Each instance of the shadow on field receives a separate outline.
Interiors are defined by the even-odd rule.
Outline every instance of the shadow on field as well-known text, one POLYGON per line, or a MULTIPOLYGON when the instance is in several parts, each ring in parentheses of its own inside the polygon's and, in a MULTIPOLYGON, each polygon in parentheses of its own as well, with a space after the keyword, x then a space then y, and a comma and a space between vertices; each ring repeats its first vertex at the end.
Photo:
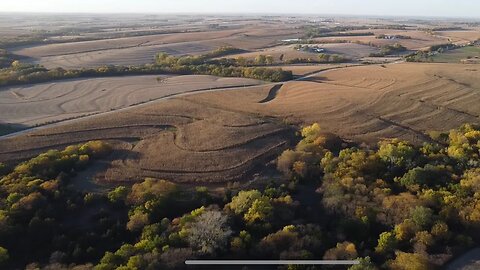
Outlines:
POLYGON ((23 130, 28 128, 28 126, 20 124, 16 124, 4 123, 0 122, 0 136, 6 135, 12 133, 23 130))
POLYGON ((330 81, 327 77, 319 76, 315 76, 313 77, 307 77, 300 80, 298 81, 306 81, 318 83, 324 83, 322 82, 330 81))
POLYGON ((137 160, 141 158, 142 157, 142 153, 128 149, 116 149, 114 151, 109 159, 112 160, 124 160, 128 159, 133 160, 137 160))

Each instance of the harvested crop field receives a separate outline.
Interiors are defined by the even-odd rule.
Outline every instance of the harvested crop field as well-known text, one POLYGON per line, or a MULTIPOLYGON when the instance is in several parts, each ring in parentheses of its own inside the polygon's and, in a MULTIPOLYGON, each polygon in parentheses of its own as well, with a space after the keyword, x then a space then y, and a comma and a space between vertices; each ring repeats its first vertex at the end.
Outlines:
POLYGON ((201 182, 218 183, 242 178, 270 160, 292 142, 291 128, 283 123, 305 124, 319 122, 324 130, 338 134, 347 140, 375 144, 379 139, 397 137, 419 143, 430 140, 424 133, 431 130, 447 130, 465 123, 480 123, 480 83, 477 79, 480 73, 473 65, 404 63, 398 64, 359 66, 335 69, 312 75, 302 80, 221 91, 214 91, 172 98, 137 107, 78 120, 62 125, 37 130, 0 141, 0 162, 7 162, 30 157, 48 149, 61 147, 74 143, 100 139, 112 142, 116 149, 110 158, 109 167, 98 177, 110 182, 135 181, 148 177, 163 178, 179 182, 201 182))
POLYGON ((0 161, 7 162, 30 157, 47 149, 58 148, 71 144, 94 140, 107 140, 114 144, 116 150, 111 158, 111 165, 102 176, 108 181, 134 181, 149 177, 164 178, 179 182, 222 182, 234 180, 251 172, 256 166, 272 159, 289 145, 291 133, 291 129, 276 119, 190 101, 182 98, 174 98, 160 102, 118 112, 113 115, 100 115, 60 126, 35 131, 0 141, 0 161))
POLYGON ((292 71, 293 76, 304 76, 312 73, 319 72, 323 70, 325 70, 337 68, 351 66, 355 64, 298 64, 296 65, 287 65, 269 66, 269 68, 280 68, 287 71, 292 71))
POLYGON ((211 76, 192 75, 178 76, 163 76, 149 75, 147 76, 134 76, 68 80, 34 85, 5 88, 0 89, 0 123, 21 124, 27 126, 31 126, 78 117, 84 115, 99 113, 120 109, 133 105, 169 96, 193 91, 206 90, 230 87, 261 84, 261 81, 241 78, 222 78, 211 76))
POLYGON ((392 45, 398 43, 404 46, 410 50, 416 50, 425 49, 433 45, 436 45, 448 43, 448 37, 441 36, 432 34, 422 31, 407 31, 397 30, 379 29, 377 30, 371 30, 377 35, 383 34, 388 35, 400 35, 409 36, 411 39, 380 39, 375 36, 346 36, 328 37, 316 38, 315 41, 322 42, 335 43, 340 40, 347 42, 355 43, 368 44, 379 47, 387 45, 392 45))
POLYGON ((369 56, 370 54, 379 52, 379 49, 371 46, 361 44, 349 43, 333 43, 329 44, 323 44, 319 47, 326 49, 326 53, 333 54, 339 54, 351 59, 355 59, 369 56))
POLYGON ((455 128, 464 123, 480 123, 480 83, 477 79, 480 75, 480 71, 471 65, 439 64, 413 64, 405 63, 380 66, 359 66, 327 71, 316 76, 310 77, 302 81, 288 82, 275 89, 273 93, 263 87, 248 90, 250 94, 240 93, 236 91, 199 94, 185 98, 208 103, 285 119, 289 122, 304 124, 318 122, 325 130, 341 135, 343 138, 359 142, 376 143, 379 139, 397 137, 419 143, 429 139, 424 133, 433 130, 447 130, 455 128))
POLYGON ((475 41, 480 39, 480 30, 476 29, 475 30, 471 29, 473 30, 457 31, 445 31, 435 32, 436 35, 441 36, 447 37, 452 42, 458 44, 464 44, 475 41))
POLYGON ((287 146, 291 140, 291 130, 283 121, 297 124, 320 123, 324 130, 338 134, 345 139, 374 144, 381 138, 399 137, 418 143, 429 140, 425 132, 431 130, 447 130, 465 123, 480 123, 480 92, 479 71, 468 65, 454 64, 414 64, 406 63, 381 66, 360 66, 336 69, 310 76, 300 81, 202 93, 174 98, 116 112, 109 115, 98 115, 63 125, 38 130, 0 141, 0 161, 10 161, 26 158, 48 149, 91 140, 101 139, 113 142, 117 149, 112 156, 109 168, 98 177, 106 181, 135 181, 147 177, 165 178, 181 182, 223 182, 241 178, 272 158, 287 146))
POLYGON ((203 32, 168 34, 122 38, 79 42, 73 42, 35 46, 20 47, 11 51, 20 56, 28 58, 33 62, 43 65, 48 68, 54 68, 59 67, 73 69, 71 68, 96 67, 106 65, 128 65, 152 63, 156 54, 160 52, 165 52, 172 55, 197 55, 206 53, 223 46, 234 46, 246 50, 263 48, 277 43, 282 39, 298 32, 293 29, 287 29, 277 28, 272 32, 249 27, 245 27, 240 29, 203 32))
POLYGON ((270 48, 249 52, 231 55, 227 56, 230 58, 234 58, 243 57, 247 59, 252 60, 259 55, 269 55, 273 57, 276 61, 280 61, 281 56, 285 61, 297 58, 310 58, 315 59, 318 54, 304 51, 298 51, 294 49, 294 45, 281 45, 283 46, 278 46, 270 48))
MULTIPOLYGON (((317 59, 318 53, 309 52, 307 51, 298 51, 294 49, 295 45, 284 45, 256 51, 228 56, 233 58, 238 57, 243 57, 247 59, 253 59, 260 54, 265 55, 271 55, 277 62, 281 58, 286 61, 297 58, 301 58, 305 59, 308 58, 317 59)), ((368 56, 372 53, 375 53, 379 51, 379 49, 371 46, 359 44, 351 43, 333 43, 331 44, 310 44, 307 46, 317 46, 325 49, 325 53, 332 54, 337 54, 345 56, 346 58, 355 59, 368 56)))

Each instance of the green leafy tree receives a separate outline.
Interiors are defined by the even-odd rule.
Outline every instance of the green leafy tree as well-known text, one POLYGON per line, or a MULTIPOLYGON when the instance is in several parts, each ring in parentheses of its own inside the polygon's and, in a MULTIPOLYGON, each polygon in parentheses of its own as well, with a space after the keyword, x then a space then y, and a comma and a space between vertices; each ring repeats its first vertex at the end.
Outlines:
POLYGON ((5 264, 9 259, 9 257, 8 250, 0 246, 0 266, 5 264))
POLYGON ((410 168, 413 164, 413 160, 416 154, 416 152, 413 146, 406 142, 397 140, 391 141, 384 141, 379 143, 380 147, 377 153, 380 159, 392 165, 399 167, 403 167, 410 168))
POLYGON ((379 237, 377 246, 374 250, 378 253, 386 254, 392 252, 396 249, 397 245, 397 240, 395 237, 394 233, 390 232, 382 232, 379 237))
POLYGON ((112 202, 118 202, 125 201, 128 195, 129 191, 125 186, 118 186, 113 190, 108 193, 108 199, 112 202))
POLYGON ((411 213, 411 217, 414 223, 421 228, 425 229, 429 227, 433 224, 434 220, 433 212, 432 209, 425 207, 421 206, 418 206, 413 209, 411 213))
POLYGON ((348 268, 348 270, 379 270, 371 260, 370 257, 366 257, 364 258, 357 258, 356 260, 360 261, 359 262, 359 263, 348 268))
POLYGON ((250 190, 248 191, 240 191, 237 195, 232 198, 232 201, 226 206, 229 208, 236 214, 243 214, 247 212, 248 210, 252 205, 254 201, 262 197, 262 195, 260 191, 256 190, 250 190))
POLYGON ((260 197, 253 202, 251 206, 248 210, 244 215, 244 219, 247 223, 252 224, 256 222, 266 221, 266 220, 272 216, 273 212, 273 207, 267 197, 260 197))

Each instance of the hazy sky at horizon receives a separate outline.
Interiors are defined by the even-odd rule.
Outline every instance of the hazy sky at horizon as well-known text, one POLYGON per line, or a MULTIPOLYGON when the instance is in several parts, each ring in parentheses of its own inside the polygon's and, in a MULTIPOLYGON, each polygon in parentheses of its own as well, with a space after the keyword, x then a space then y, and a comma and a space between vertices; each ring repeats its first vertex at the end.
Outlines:
POLYGON ((366 15, 407 16, 475 17, 480 18, 480 1, 475 0, 359 0, 260 0, 1 0, 0 7, 0 12, 81 12, 104 13, 279 13, 328 14, 366 15))

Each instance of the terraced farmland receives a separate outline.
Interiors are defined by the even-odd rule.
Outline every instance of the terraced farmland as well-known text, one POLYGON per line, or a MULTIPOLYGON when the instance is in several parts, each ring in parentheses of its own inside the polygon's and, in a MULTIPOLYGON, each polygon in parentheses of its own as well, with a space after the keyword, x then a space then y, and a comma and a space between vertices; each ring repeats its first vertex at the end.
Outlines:
POLYGON ((174 98, 153 104, 118 112, 112 115, 101 115, 61 126, 41 130, 0 141, 0 160, 6 162, 30 157, 46 149, 59 148, 69 144, 97 139, 111 141, 115 146, 116 150, 111 159, 111 166, 102 175, 106 181, 134 181, 149 177, 164 178, 179 182, 223 182, 237 179, 249 173, 259 164, 265 163, 275 156, 290 143, 291 129, 275 119, 214 106, 208 106, 179 98, 174 98))
POLYGON ((297 34, 298 30, 286 28, 276 28, 274 32, 267 29, 258 29, 247 25, 239 29, 229 30, 187 33, 168 34, 112 39, 78 42, 61 43, 27 47, 23 47, 13 50, 15 54, 28 58, 33 62, 43 65, 48 68, 55 68, 59 67, 73 69, 71 68, 96 67, 106 65, 134 65, 152 63, 156 54, 160 52, 165 52, 172 55, 197 55, 206 53, 222 46, 233 46, 243 49, 257 49, 277 43, 280 39, 297 34))
POLYGON ((76 121, 65 125, 47 128, 0 141, 0 161, 10 161, 30 157, 46 149, 62 147, 69 144, 99 139, 112 141, 117 149, 111 158, 109 167, 98 177, 107 181, 135 181, 148 177, 163 178, 179 182, 223 182, 241 178, 255 170, 256 166, 267 162, 292 142, 291 128, 283 123, 304 124, 319 122, 324 130, 338 134, 344 139, 375 144, 379 139, 397 137, 419 143, 430 140, 426 132, 432 130, 447 130, 465 123, 480 123, 480 92, 479 71, 460 64, 430 64, 406 63, 381 66, 364 66, 350 67, 327 71, 307 77, 299 81, 201 93, 173 98, 142 106, 76 121))
POLYGON ((58 121, 96 113, 106 112, 123 108, 136 104, 182 93, 201 90, 206 90, 236 86, 254 85, 262 83, 256 80, 237 78, 220 78, 212 76, 160 76, 151 75, 147 76, 137 76, 117 77, 71 80, 17 87, 6 88, 0 89, 0 122, 32 126, 54 121, 58 121))
POLYGON ((186 98, 223 106, 285 119, 289 122, 301 124, 319 122, 324 129, 339 134, 346 139, 374 143, 382 138, 397 137, 416 142, 428 140, 424 133, 431 130, 447 130, 465 123, 480 123, 480 83, 475 77, 480 75, 478 70, 466 65, 450 65, 446 66, 439 64, 405 64, 378 66, 368 66, 352 67, 328 71, 301 81, 289 82, 282 85, 277 91, 274 98, 267 102, 260 102, 270 92, 262 86, 255 90, 249 90, 250 95, 233 91, 197 95, 186 98))

